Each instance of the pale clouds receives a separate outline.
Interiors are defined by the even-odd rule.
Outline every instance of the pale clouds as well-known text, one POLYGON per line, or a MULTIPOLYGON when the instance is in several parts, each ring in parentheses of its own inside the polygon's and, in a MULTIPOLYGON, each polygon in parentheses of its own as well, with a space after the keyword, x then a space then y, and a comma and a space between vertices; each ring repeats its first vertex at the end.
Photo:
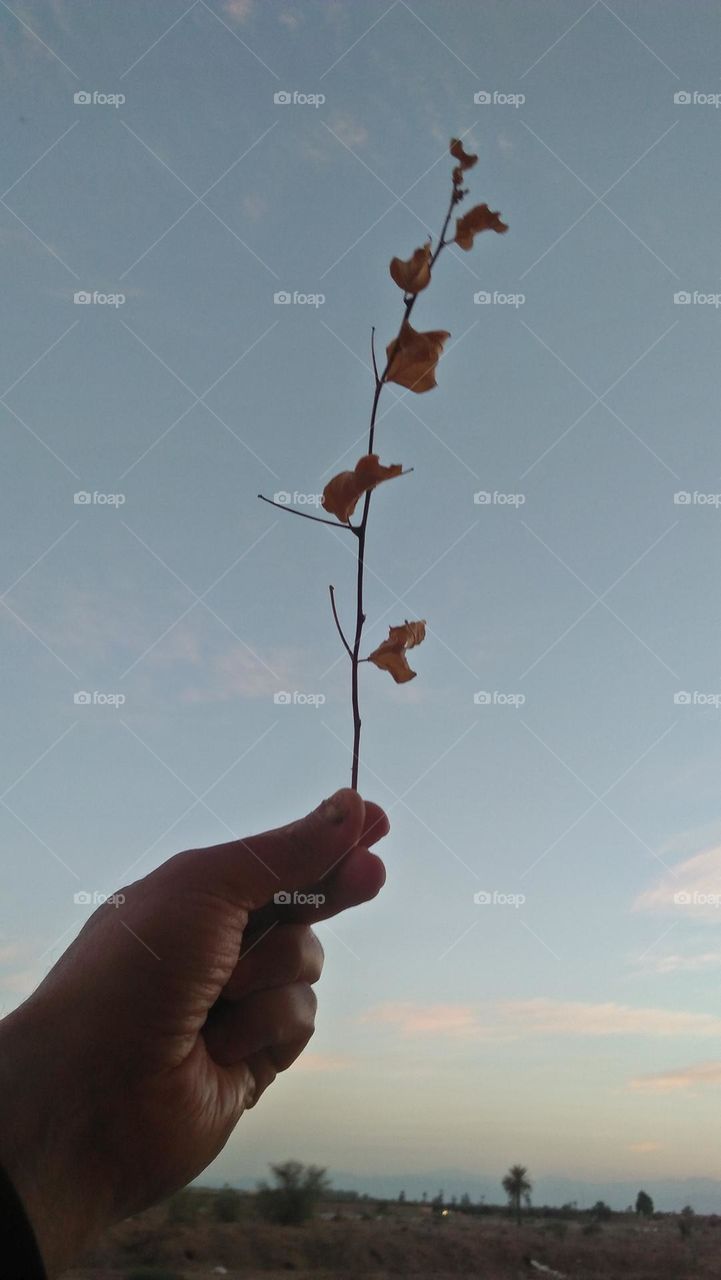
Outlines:
POLYGON ((689 1066, 646 1075, 631 1080, 629 1086, 633 1091, 651 1094, 666 1094, 674 1092, 690 1091, 696 1088, 711 1087, 721 1085, 721 1061, 708 1061, 689 1066))
POLYGON ((361 124, 348 115, 337 115, 330 121, 330 126, 339 139, 348 147, 353 149, 364 145, 368 139, 367 129, 361 124))
POLYGON ((633 905, 634 910, 673 913, 680 919, 713 921, 721 923, 721 845, 716 845, 683 861, 661 876, 655 884, 638 896, 633 905))
POLYGON ((540 997, 529 1000, 510 1000, 476 1006, 460 1004, 385 1003, 363 1014, 363 1021, 394 1027, 402 1037, 422 1036, 429 1039, 518 1040, 537 1037, 592 1038, 621 1036, 662 1037, 685 1036, 713 1037, 721 1035, 721 1018, 710 1014, 647 1008, 636 1008, 611 1002, 605 1003, 561 1001, 540 997))
POLYGON ((403 1036, 423 1035, 462 1036, 477 1036, 480 1030, 477 1015, 471 1006, 453 1005, 432 1005, 424 1006, 408 1003, 387 1003, 368 1011, 364 1016, 364 1021, 374 1022, 395 1026, 403 1036))
POLYGON ((247 21, 253 9, 253 0, 225 0, 223 7, 224 13, 236 23, 241 24, 247 21))
POLYGON ((645 970, 662 975, 674 973, 690 973, 710 971, 721 967, 721 951, 712 951, 690 955, 672 954, 655 958, 649 957, 645 963, 645 970))
POLYGON ((353 1064, 353 1060, 346 1056, 307 1052, 300 1055, 294 1064, 294 1072, 303 1071, 317 1073, 328 1073, 346 1069, 353 1064))

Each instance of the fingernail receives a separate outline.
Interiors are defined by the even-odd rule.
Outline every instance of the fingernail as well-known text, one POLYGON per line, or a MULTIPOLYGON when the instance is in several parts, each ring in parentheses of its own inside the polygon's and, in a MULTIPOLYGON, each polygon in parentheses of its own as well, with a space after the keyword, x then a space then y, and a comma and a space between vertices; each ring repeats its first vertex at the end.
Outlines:
POLYGON ((346 817, 347 809, 343 790, 339 790, 330 797, 324 800, 321 805, 324 820, 335 825, 340 825, 346 817))

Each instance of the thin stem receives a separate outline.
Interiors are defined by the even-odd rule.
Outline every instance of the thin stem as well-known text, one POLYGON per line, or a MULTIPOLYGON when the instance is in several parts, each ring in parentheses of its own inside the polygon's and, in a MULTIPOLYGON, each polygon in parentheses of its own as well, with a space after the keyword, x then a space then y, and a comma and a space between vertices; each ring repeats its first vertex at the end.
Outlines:
POLYGON ((344 633, 340 623, 336 607, 334 591, 333 585, 329 585, 329 590, 333 615, 339 635, 346 650, 352 661, 353 653, 344 633))
POLYGON ((373 326, 371 332, 371 349, 372 361, 376 385, 380 382, 375 351, 375 326, 373 326))
MULTIPOLYGON (((351 655, 352 681, 351 693, 354 731, 353 744, 351 787, 357 789, 360 754, 361 719, 359 701, 359 680, 360 649, 363 629, 366 618, 363 608, 364 572, 366 534, 372 491, 368 490, 365 495, 361 522, 353 528, 358 538, 356 589, 356 627, 351 655)), ((372 455, 373 451, 376 421, 380 397, 390 366, 388 357, 382 373, 379 377, 376 362, 374 344, 375 329, 373 327, 371 345, 375 381, 375 388, 370 419, 367 453, 372 455)), ((436 249, 430 260, 431 269, 446 244, 445 236, 454 207, 463 198, 454 185, 436 249)), ((397 341, 414 308, 418 295, 404 295, 404 314, 395 342, 397 341)))
POLYGON ((328 525, 336 529, 341 528, 346 528, 356 533, 356 529, 350 523, 344 524, 344 523, 315 516, 309 513, 302 512, 292 507, 274 501, 259 493, 257 497, 267 503, 276 507, 285 512, 320 523, 328 525))

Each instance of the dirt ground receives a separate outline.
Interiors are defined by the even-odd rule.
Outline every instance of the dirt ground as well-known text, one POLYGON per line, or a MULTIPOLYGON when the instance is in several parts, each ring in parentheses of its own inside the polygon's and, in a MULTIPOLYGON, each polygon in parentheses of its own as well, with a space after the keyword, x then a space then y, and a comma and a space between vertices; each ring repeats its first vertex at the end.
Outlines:
POLYGON ((530 1276, 551 1280, 548 1273, 529 1265, 528 1257, 572 1280, 721 1280, 721 1228, 698 1219, 689 1240, 682 1240, 674 1218, 647 1223, 613 1222, 589 1231, 580 1223, 528 1222, 519 1229, 508 1220, 454 1215, 447 1218, 422 1217, 409 1211, 363 1218, 350 1216, 337 1221, 315 1221, 299 1227, 280 1227, 257 1221, 170 1223, 160 1207, 118 1225, 72 1271, 65 1273, 64 1280, 194 1280, 201 1276, 225 1276, 227 1280, 287 1280, 289 1273, 302 1280, 320 1277, 329 1280, 390 1280, 401 1275, 409 1280, 515 1280, 530 1276))

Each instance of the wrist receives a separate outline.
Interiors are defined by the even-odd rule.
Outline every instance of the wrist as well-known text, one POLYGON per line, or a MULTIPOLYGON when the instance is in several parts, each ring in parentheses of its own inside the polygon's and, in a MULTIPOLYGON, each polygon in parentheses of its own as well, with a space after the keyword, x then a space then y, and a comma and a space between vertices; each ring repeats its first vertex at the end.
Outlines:
POLYGON ((98 1169, 93 1169, 91 1127, 84 1098, 79 1095, 80 1086, 64 1062, 55 1019, 45 1017, 41 1001, 31 999, 0 1021, 0 1164, 4 1168, 24 1206, 50 1279, 68 1267, 110 1221, 98 1169))

